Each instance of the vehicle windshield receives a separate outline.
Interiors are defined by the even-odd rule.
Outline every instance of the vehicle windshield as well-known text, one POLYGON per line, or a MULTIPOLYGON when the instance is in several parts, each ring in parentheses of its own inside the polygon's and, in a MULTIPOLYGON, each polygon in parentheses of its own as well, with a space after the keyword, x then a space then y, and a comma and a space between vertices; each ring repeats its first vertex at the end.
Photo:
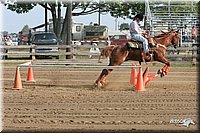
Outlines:
POLYGON ((55 35, 53 34, 36 34, 35 36, 34 34, 33 41, 56 41, 57 39, 55 35))
POLYGON ((116 40, 123 39, 127 39, 126 35, 115 35, 111 37, 111 40, 116 40))

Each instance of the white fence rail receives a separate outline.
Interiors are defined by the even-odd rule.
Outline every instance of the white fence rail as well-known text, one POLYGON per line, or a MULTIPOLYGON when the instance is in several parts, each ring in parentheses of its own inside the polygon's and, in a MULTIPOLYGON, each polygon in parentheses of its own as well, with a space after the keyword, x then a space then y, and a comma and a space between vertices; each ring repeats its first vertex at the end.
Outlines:
MULTIPOLYGON (((71 46, 65 45, 59 45, 58 48, 59 48, 58 52, 52 53, 39 53, 35 52, 35 49, 51 48, 55 48, 55 46, 39 46, 33 45, 27 46, 29 45, 24 45, 22 46, 2 46, 1 49, 1 56, 5 57, 8 56, 28 56, 33 59, 35 59, 35 56, 62 56, 71 55, 73 59, 76 59, 77 56, 87 56, 96 55, 100 55, 100 51, 95 52, 91 52, 90 49, 92 48, 96 48, 100 49, 106 46, 83 45, 69 45, 71 46), (66 49, 70 49, 70 52, 66 52, 66 49)), ((192 61, 196 63, 197 59, 199 53, 198 44, 193 44, 193 46, 187 47, 178 47, 176 50, 172 47, 168 47, 166 56, 169 58, 191 58, 192 61)))

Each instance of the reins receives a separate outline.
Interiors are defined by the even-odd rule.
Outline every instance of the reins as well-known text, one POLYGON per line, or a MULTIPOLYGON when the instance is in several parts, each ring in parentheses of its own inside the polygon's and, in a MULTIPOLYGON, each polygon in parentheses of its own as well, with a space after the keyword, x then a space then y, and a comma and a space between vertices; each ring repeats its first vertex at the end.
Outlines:
POLYGON ((165 48, 163 49, 167 49, 167 47, 161 44, 156 44, 159 46, 165 48))

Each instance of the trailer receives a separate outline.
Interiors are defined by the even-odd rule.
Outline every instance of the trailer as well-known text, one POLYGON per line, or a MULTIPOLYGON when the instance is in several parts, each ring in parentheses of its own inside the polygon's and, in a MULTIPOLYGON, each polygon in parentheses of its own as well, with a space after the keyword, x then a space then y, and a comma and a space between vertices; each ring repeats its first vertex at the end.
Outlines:
POLYGON ((93 24, 87 25, 82 24, 84 23, 73 22, 72 27, 72 40, 75 41, 79 41, 81 44, 82 45, 96 43, 99 45, 99 44, 108 45, 109 45, 108 42, 109 44, 108 35, 108 27, 105 25, 100 25, 100 26, 97 24, 91 25, 93 24))

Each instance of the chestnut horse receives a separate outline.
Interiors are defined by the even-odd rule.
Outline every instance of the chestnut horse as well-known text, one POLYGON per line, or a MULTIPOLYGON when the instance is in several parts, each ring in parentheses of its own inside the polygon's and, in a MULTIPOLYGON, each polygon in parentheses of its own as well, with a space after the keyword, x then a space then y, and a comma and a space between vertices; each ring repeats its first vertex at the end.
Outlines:
MULTIPOLYGON (((175 49, 178 44, 178 31, 174 31, 172 30, 168 32, 163 32, 163 34, 153 37, 154 42, 157 44, 157 47, 150 48, 153 52, 152 56, 146 56, 145 58, 145 62, 148 62, 157 61, 165 64, 163 68, 160 70, 158 70, 158 75, 159 73, 161 77, 168 74, 170 66, 170 62, 165 57, 165 55, 167 47, 170 43, 173 44, 173 45, 175 49)), ((132 48, 130 49, 127 44, 123 45, 118 45, 114 47, 110 56, 109 66, 116 66, 120 65, 124 62, 130 60, 142 62, 144 58, 141 55, 141 50, 137 48, 132 48)), ((100 75, 96 81, 95 84, 95 86, 103 86, 108 75, 113 69, 103 69, 100 75)))

